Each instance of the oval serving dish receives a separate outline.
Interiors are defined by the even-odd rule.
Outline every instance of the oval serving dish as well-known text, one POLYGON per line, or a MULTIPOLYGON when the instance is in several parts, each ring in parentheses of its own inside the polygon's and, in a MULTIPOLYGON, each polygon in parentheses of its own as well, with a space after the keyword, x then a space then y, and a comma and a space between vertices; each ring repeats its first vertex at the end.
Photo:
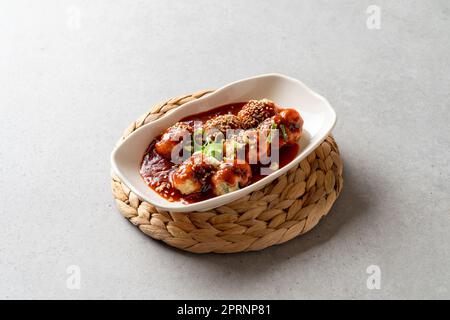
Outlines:
POLYGON ((114 149, 111 156, 112 168, 122 181, 137 195, 157 208, 168 211, 179 212, 206 211, 230 203, 256 190, 260 189, 294 167, 321 143, 332 129, 336 121, 336 113, 327 100, 310 89, 300 81, 280 74, 267 74, 237 81, 227 85, 197 100, 184 104, 172 112, 149 124, 143 126, 131 134, 114 149), (262 99, 266 98, 273 101, 278 105, 295 109, 299 112, 304 121, 302 136, 299 141, 300 147, 298 155, 289 163, 273 173, 250 185, 239 190, 199 202, 187 204, 180 202, 171 202, 162 197, 147 185, 142 178, 139 171, 143 157, 150 142, 167 128, 188 115, 205 112, 223 105, 254 99, 262 99))

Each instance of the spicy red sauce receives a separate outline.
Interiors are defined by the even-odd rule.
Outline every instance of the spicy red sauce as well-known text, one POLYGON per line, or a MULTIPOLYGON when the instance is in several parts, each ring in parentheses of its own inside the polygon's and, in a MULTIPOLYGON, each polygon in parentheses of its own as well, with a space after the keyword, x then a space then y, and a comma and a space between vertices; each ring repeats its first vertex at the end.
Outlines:
MULTIPOLYGON (((175 164, 158 154, 155 150, 155 143, 159 138, 158 136, 149 146, 146 151, 140 169, 140 173, 146 184, 163 197, 170 201, 180 201, 184 203, 194 203, 216 197, 209 185, 201 192, 195 193, 188 195, 183 195, 180 191, 173 187, 170 181, 170 174, 179 167, 175 164)), ((179 121, 202 121, 203 123, 212 118, 219 115, 232 114, 236 115, 247 102, 239 102, 231 104, 220 106, 211 110, 204 112, 188 116, 179 121)), ((291 144, 280 147, 279 156, 279 169, 290 163, 297 155, 299 150, 299 144, 291 144)), ((250 164, 252 170, 252 174, 249 185, 266 177, 260 174, 260 170, 263 165, 259 164, 250 164)))

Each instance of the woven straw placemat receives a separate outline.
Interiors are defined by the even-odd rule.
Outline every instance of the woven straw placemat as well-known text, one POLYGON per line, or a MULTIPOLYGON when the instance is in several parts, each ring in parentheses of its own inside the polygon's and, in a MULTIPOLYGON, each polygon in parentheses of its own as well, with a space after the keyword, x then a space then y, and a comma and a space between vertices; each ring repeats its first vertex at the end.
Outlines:
MULTIPOLYGON (((149 236, 162 241, 171 246, 194 253, 230 253, 260 250, 276 244, 280 244, 309 231, 318 224, 319 220, 328 213, 343 187, 343 164, 334 139, 330 134, 322 144, 297 166, 260 190, 254 192, 234 202, 207 212, 174 213, 159 210, 136 196, 116 175, 112 172, 112 192, 119 210, 123 216, 149 236)), ((208 94, 212 90, 208 90, 171 99, 155 106, 126 129, 119 143, 131 133, 142 126, 155 120, 183 104, 208 94)))

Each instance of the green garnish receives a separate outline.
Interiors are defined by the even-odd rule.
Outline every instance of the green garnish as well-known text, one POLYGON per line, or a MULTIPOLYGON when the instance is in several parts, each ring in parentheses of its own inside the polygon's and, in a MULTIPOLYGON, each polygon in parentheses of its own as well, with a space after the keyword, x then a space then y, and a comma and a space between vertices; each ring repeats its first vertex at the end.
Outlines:
POLYGON ((287 140, 288 137, 286 131, 285 126, 282 124, 280 125, 283 136, 283 139, 286 140, 287 140))
POLYGON ((210 143, 206 143, 206 144, 202 146, 202 153, 206 156, 210 156, 216 158, 217 160, 221 160, 223 155, 223 147, 222 143, 212 142, 210 143))
POLYGON ((267 138, 270 144, 272 141, 272 130, 276 129, 277 128, 277 124, 276 123, 272 123, 271 128, 270 130, 267 138))
POLYGON ((194 152, 201 151, 203 148, 202 144, 203 136, 203 128, 198 128, 193 132, 192 143, 194 152))

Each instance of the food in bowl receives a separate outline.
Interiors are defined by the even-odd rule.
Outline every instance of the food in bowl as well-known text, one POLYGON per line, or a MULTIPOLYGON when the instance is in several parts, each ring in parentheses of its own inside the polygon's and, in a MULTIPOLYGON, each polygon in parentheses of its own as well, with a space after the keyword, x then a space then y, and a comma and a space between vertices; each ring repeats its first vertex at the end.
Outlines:
POLYGON ((140 174, 148 186, 161 196, 170 201, 179 201, 187 204, 205 200, 244 188, 292 161, 297 156, 299 149, 298 141, 302 135, 303 120, 297 110, 277 106, 273 101, 262 99, 223 105, 206 112, 186 117, 167 129, 151 142, 146 151, 140 167, 140 174))

